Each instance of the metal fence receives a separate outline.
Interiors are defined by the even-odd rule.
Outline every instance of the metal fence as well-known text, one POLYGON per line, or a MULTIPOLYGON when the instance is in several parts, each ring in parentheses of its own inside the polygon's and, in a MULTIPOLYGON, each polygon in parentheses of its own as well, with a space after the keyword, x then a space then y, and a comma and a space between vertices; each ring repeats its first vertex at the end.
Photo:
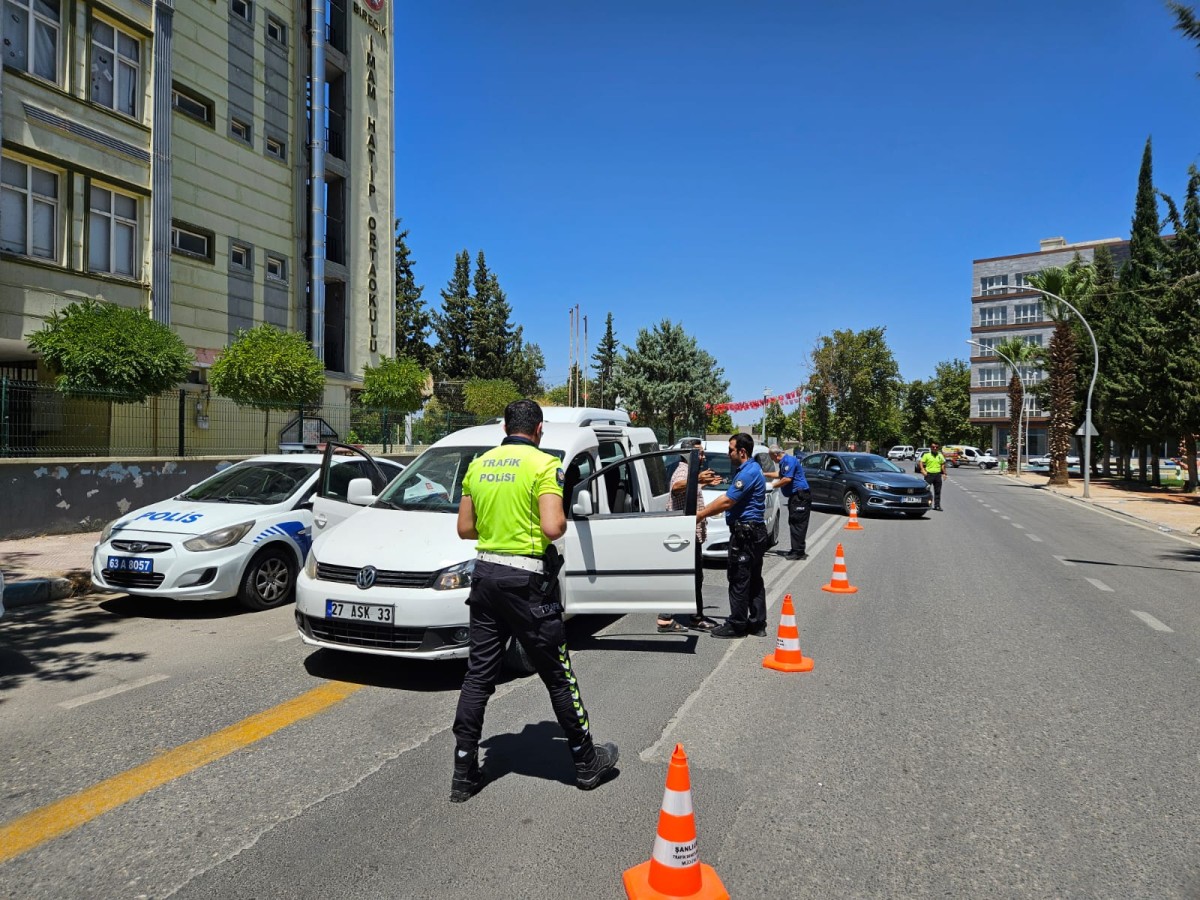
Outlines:
POLYGON ((482 418, 467 414, 418 415, 409 423, 402 414, 350 404, 266 411, 243 406, 201 388, 172 390, 139 403, 130 403, 113 394, 65 395, 46 384, 0 377, 0 458, 232 456, 311 449, 330 439, 360 445, 376 452, 401 452, 432 442, 460 428, 482 423, 482 418))

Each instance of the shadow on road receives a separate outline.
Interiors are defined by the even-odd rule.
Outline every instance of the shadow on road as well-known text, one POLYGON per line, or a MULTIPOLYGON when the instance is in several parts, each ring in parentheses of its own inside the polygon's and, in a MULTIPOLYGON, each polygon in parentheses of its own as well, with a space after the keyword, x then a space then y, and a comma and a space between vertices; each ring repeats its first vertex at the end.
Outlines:
POLYGON ((87 678, 103 665, 115 662, 137 662, 147 657, 145 653, 108 653, 88 648, 114 638, 113 617, 108 612, 89 604, 88 608, 64 616, 61 605, 37 605, 9 611, 0 630, 0 704, 5 701, 5 693, 14 690, 28 680, 72 682, 87 678))
MULTIPOLYGON (((304 666, 310 675, 324 679, 396 690, 431 692, 458 691, 461 687, 466 669, 466 660, 417 660, 386 657, 324 649, 317 649, 305 659, 304 666)), ((501 683, 508 680, 508 676, 502 676, 501 683)))
MULTIPOLYGON (((1161 565, 1149 565, 1077 558, 1064 558, 1065 562, 1082 565, 1124 568, 1139 568, 1154 571, 1173 571, 1188 574, 1195 574, 1200 575, 1200 570, 1193 568, 1177 568, 1161 565)), ((1192 549, 1180 549, 1161 554, 1159 558, 1165 561, 1200 563, 1200 547, 1192 549)))
POLYGON ((215 600, 178 601, 167 598, 159 598, 126 595, 108 598, 98 605, 109 613, 120 618, 138 618, 181 621, 226 618, 253 613, 240 605, 235 597, 215 600))
MULTIPOLYGON (((575 773, 571 755, 561 728, 556 722, 544 721, 526 725, 519 734, 499 734, 486 739, 480 745, 485 752, 485 768, 488 784, 511 774, 551 781, 573 786, 575 782, 575 773)), ((608 780, 616 776, 620 769, 614 769, 608 780)))

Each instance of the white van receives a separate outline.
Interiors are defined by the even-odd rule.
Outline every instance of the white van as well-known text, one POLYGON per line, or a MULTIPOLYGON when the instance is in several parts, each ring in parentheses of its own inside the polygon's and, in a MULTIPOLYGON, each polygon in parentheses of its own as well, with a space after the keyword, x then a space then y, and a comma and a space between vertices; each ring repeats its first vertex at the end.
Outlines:
MULTIPOLYGON (((474 542, 458 538, 456 527, 462 482, 471 461, 504 439, 500 422, 461 430, 433 444, 376 497, 367 478, 351 482, 346 496, 359 510, 345 518, 345 507, 327 503, 322 488, 314 500, 314 515, 344 518, 316 539, 297 582, 295 618, 302 639, 310 645, 351 652, 426 659, 465 657, 468 651, 468 610, 465 604, 475 559, 474 542)), ((557 543, 566 560, 560 578, 566 613, 694 613, 694 551, 697 480, 693 473, 683 511, 668 511, 668 465, 677 461, 680 450, 660 450, 652 430, 633 426, 625 413, 590 409, 546 408, 541 449, 563 460, 567 532, 557 543)), ((510 648, 510 660, 520 667, 520 645, 510 648)))
POLYGON ((975 447, 967 445, 953 445, 944 450, 944 454, 952 467, 957 468, 963 465, 973 465, 983 469, 988 469, 996 467, 1000 461, 996 457, 975 447))

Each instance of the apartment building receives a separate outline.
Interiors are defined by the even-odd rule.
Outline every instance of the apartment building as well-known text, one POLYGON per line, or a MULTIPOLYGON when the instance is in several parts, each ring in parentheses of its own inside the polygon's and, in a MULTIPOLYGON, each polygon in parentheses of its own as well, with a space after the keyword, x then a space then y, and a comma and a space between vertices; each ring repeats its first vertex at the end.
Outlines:
POLYGON ((310 0, 0 0, 3 67, 0 73, 0 375, 46 380, 25 340, 50 312, 84 296, 144 309, 176 331, 197 356, 192 381, 203 386, 205 370, 239 330, 266 322, 307 335, 326 363, 326 402, 343 403, 367 364, 392 353, 394 309, 392 270, 392 20, 387 0, 326 0, 323 11, 310 0))
MULTIPOLYGON (((974 260, 972 268, 971 355, 971 422, 991 428, 991 446, 1000 454, 1007 454, 1010 437, 1007 387, 1012 376, 1012 367, 993 352, 995 347, 1010 338, 1017 337, 1036 347, 1047 349, 1054 327, 1041 294, 1028 288, 1028 277, 1045 268, 1066 266, 1077 254, 1086 262, 1091 262, 1098 247, 1107 246, 1118 266, 1128 259, 1128 241, 1116 238, 1070 244, 1061 236, 1040 241, 1037 252, 978 259, 974 260)), ((1024 398, 1027 433, 1024 445, 1026 456, 1047 453, 1047 414, 1038 398, 1029 394, 1024 398)), ((1020 376, 1029 388, 1045 379, 1046 373, 1040 366, 1022 366, 1020 376)))

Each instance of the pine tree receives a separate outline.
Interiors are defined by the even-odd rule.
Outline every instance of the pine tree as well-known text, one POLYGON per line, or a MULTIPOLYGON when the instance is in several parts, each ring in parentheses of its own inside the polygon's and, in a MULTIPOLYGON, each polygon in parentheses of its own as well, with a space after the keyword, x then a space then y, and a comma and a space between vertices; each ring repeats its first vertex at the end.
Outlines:
POLYGON ((431 317, 421 297, 425 286, 415 284, 414 265, 407 242, 409 231, 400 227, 401 219, 394 220, 394 272, 396 303, 395 357, 415 360, 420 365, 427 368, 433 363, 434 349, 429 342, 431 317))
POLYGON ((472 374, 471 366, 473 349, 472 338, 472 298, 470 294, 470 257, 465 249, 456 255, 454 273, 447 286, 441 292, 443 310, 431 314, 433 328, 438 338, 435 357, 436 376, 443 381, 466 381, 472 374))
POLYGON ((589 388, 589 405, 605 409, 613 408, 616 397, 612 389, 613 374, 618 360, 619 348, 613 327, 613 316, 610 311, 606 317, 605 331, 592 357, 594 378, 589 388))

